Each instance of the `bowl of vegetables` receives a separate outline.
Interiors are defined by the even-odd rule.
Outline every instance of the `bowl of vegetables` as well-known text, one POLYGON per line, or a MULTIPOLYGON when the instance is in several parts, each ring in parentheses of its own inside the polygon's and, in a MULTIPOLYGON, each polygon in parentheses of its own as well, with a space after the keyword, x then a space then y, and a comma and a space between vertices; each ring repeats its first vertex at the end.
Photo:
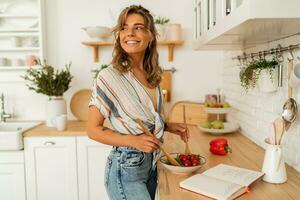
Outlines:
POLYGON ((171 164, 168 160, 166 156, 164 155, 160 157, 159 161, 162 165, 164 167, 168 170, 174 173, 181 174, 188 174, 193 172, 199 169, 206 163, 206 159, 203 157, 197 154, 192 154, 188 155, 177 153, 172 153, 170 154, 180 165, 181 166, 176 166, 171 164))

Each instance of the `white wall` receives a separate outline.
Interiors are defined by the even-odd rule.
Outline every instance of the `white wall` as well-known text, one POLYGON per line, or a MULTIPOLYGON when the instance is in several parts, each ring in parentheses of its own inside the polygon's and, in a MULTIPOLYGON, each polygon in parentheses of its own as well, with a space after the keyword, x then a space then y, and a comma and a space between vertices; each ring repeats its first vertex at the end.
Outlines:
MULTIPOLYGON (((167 62, 167 47, 159 47, 160 59, 160 64, 166 68, 175 67, 178 71, 174 74, 173 87, 172 103, 179 100, 203 101, 204 94, 213 93, 221 84, 222 57, 224 53, 212 51, 211 52, 199 51, 192 50, 193 35, 193 1, 189 1, 175 0, 171 1, 165 0, 109 0, 46 0, 45 16, 46 18, 46 40, 47 52, 46 57, 49 64, 59 68, 63 67, 66 62, 72 61, 71 71, 75 78, 72 83, 72 87, 65 95, 68 105, 72 95, 79 89, 91 87, 92 81, 92 76, 91 69, 103 63, 109 63, 111 60, 112 47, 106 47, 100 50, 100 64, 93 63, 92 58, 92 49, 85 46, 81 45, 81 41, 89 41, 88 35, 80 28, 85 26, 102 25, 111 26, 115 23, 110 16, 109 9, 114 13, 118 13, 120 9, 126 5, 137 4, 143 5, 156 15, 163 16, 170 18, 172 23, 181 23, 183 30, 183 38, 185 42, 183 46, 175 48, 174 57, 174 62, 167 62)), ((26 88, 23 83, 2 83, 0 80, 0 92, 4 92, 8 101, 6 107, 6 112, 14 112, 17 119, 45 119, 45 104, 47 97, 30 92, 26 88)), ((73 118, 69 111, 69 118, 73 118)))
MULTIPOLYGON (((274 119, 281 117, 282 107, 287 98, 287 89, 288 85, 287 76, 287 67, 288 63, 287 58, 291 58, 290 53, 284 53, 284 62, 283 87, 278 89, 275 93, 261 93, 258 89, 250 90, 247 94, 241 87, 239 78, 240 66, 238 66, 238 61, 233 61, 231 57, 235 57, 242 52, 229 52, 225 54, 223 80, 223 90, 227 99, 233 107, 233 111, 228 116, 228 120, 238 122, 241 128, 243 134, 244 134, 256 143, 264 147, 264 139, 274 134, 273 131, 272 123, 274 119)), ((300 143, 300 116, 298 113, 298 118, 294 124, 284 136, 282 141, 284 158, 286 162, 300 172, 300 151, 299 147, 300 143)), ((283 46, 287 46, 299 43, 300 36, 295 36, 258 46, 257 47, 245 50, 249 53, 276 48, 279 43, 283 46)), ((299 105, 300 101, 300 96, 298 89, 294 89, 294 96, 299 105)), ((300 51, 295 51, 295 56, 300 55, 300 51)))

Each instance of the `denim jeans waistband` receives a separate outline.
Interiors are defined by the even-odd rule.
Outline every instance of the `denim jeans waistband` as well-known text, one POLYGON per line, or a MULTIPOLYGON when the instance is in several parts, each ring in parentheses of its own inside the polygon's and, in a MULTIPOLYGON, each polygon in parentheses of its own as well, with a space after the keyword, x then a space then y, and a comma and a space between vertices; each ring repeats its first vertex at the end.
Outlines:
POLYGON ((137 148, 131 147, 125 147, 113 146, 113 150, 116 151, 134 151, 132 150, 136 151, 140 151, 136 149, 137 148))

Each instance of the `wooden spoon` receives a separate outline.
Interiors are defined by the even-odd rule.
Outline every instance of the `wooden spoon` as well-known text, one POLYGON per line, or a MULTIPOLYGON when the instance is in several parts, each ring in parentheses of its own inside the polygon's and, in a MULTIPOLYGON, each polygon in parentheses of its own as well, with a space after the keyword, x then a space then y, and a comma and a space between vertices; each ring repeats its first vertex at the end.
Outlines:
POLYGON ((283 133, 284 133, 284 123, 282 119, 283 118, 278 118, 273 121, 273 125, 275 128, 275 145, 279 145, 280 143, 281 138, 283 133))
MULTIPOLYGON (((171 164, 176 166, 180 166, 180 165, 169 153, 165 151, 161 145, 159 147, 162 152, 166 155, 167 159, 171 164)), ((155 136, 147 129, 139 118, 137 118, 136 121, 141 127, 145 133, 145 134, 150 136, 153 137, 155 136)))
MULTIPOLYGON (((188 143, 188 141, 186 141, 185 144, 185 153, 186 155, 190 155, 191 153, 188 143)), ((186 127, 186 119, 185 108, 185 104, 183 104, 183 122, 185 125, 186 127)))

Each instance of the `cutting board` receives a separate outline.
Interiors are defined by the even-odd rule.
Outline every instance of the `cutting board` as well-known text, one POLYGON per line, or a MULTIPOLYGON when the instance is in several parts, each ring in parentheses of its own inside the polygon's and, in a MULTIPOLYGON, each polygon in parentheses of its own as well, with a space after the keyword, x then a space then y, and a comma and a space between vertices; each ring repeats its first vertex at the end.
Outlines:
POLYGON ((89 89, 82 89, 78 91, 72 96, 70 104, 70 108, 72 113, 78 120, 83 121, 87 121, 88 117, 88 105, 90 101, 92 91, 89 89))

